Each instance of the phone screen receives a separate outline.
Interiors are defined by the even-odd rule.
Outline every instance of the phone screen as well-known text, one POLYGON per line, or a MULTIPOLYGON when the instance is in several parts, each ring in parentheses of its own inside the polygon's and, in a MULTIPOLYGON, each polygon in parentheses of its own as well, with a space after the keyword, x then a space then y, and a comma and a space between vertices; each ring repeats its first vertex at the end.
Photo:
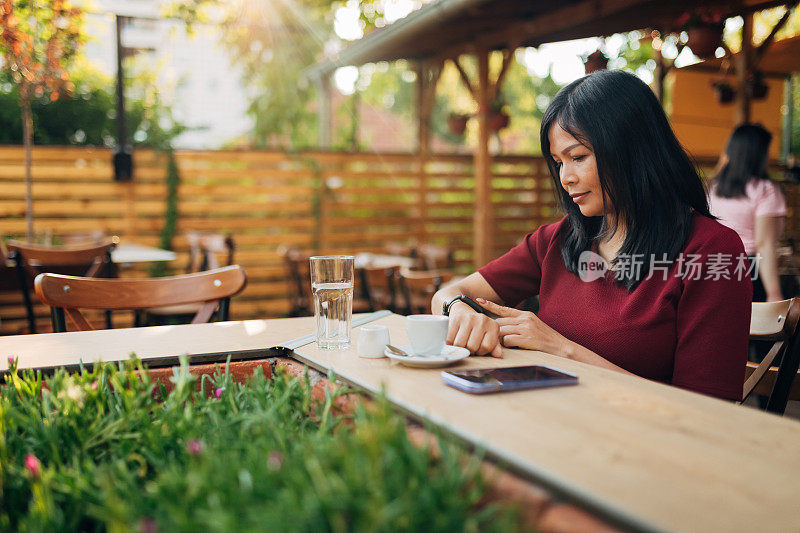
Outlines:
POLYGON ((504 383, 524 381, 537 381, 573 378, 574 376, 547 367, 539 366, 524 366, 520 367, 515 367, 452 372, 452 374, 474 383, 487 383, 500 382, 504 383))

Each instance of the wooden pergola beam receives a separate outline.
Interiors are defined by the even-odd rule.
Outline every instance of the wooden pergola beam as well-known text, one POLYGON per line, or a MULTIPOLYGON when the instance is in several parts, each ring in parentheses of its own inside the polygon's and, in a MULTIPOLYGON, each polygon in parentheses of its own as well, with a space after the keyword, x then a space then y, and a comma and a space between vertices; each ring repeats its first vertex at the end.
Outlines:
POLYGON ((757 67, 766 51, 774 40, 776 35, 785 25, 798 3, 799 2, 787 4, 787 9, 779 21, 775 24, 770 33, 755 50, 753 60, 753 66, 757 67))
POLYGON ((491 240, 493 229, 493 211, 491 203, 491 160, 488 147, 489 141, 489 133, 488 118, 490 99, 491 83, 489 79, 489 49, 481 48, 476 51, 478 63, 478 79, 476 99, 478 104, 478 140, 474 160, 475 188, 475 204, 473 228, 473 256, 476 267, 486 264, 491 258, 492 251, 491 240))
POLYGON ((736 57, 737 92, 736 107, 736 124, 740 125, 750 121, 750 99, 746 89, 747 77, 747 73, 751 65, 753 54, 753 45, 752 41, 753 29, 753 14, 748 14, 743 17, 744 22, 742 29, 742 45, 740 53, 736 57))
POLYGON ((490 101, 494 101, 502 86, 503 80, 509 66, 514 56, 514 52, 518 46, 514 46, 509 48, 504 51, 503 62, 496 80, 491 86, 490 101))
POLYGON ((465 70, 461 64, 459 57, 454 57, 452 61, 458 72, 460 76, 462 81, 467 89, 475 100, 478 101, 478 95, 474 86, 465 70))

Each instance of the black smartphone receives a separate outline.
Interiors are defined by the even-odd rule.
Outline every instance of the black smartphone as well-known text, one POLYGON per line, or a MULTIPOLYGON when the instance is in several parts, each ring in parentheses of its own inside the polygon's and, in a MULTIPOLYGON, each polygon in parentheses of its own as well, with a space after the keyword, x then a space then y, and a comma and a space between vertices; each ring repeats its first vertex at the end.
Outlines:
POLYGON ((573 385, 578 384, 578 376, 547 366, 535 365, 531 366, 525 366, 502 368, 481 369, 458 371, 443 371, 441 374, 443 382, 448 385, 468 393, 479 394, 506 391, 573 385))

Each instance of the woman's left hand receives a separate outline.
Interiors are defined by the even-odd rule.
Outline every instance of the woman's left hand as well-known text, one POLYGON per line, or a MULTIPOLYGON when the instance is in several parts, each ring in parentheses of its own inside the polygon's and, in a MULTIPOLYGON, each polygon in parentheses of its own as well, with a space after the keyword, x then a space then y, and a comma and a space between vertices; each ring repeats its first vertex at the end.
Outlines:
POLYGON ((500 316, 495 320, 500 327, 499 335, 503 346, 543 351, 556 355, 562 355, 562 349, 566 340, 564 337, 544 323, 533 313, 503 306, 481 299, 477 299, 481 306, 500 316))

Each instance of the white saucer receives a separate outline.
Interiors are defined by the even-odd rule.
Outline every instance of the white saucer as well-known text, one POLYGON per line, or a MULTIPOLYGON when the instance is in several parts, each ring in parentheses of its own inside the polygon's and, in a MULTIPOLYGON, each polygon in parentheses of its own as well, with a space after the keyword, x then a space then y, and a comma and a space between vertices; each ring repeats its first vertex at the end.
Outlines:
MULTIPOLYGON (((387 357, 406 366, 420 368, 433 368, 449 366, 469 356, 470 352, 466 348, 447 345, 443 349, 439 355, 431 356, 418 356, 414 355, 408 356, 398 356, 386 349, 384 353, 387 357)), ((412 349, 410 345, 400 345, 399 348, 409 354, 413 353, 412 349)))

